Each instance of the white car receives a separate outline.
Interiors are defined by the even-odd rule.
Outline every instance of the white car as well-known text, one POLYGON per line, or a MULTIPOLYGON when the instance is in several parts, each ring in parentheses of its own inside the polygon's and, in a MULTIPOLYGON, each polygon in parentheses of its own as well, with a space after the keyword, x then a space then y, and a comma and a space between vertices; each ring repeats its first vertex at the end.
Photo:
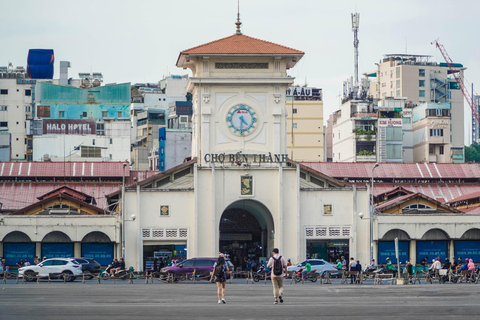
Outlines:
POLYGON ((66 277, 66 281, 74 281, 76 276, 82 276, 82 265, 75 260, 70 258, 51 258, 43 261, 36 265, 32 265, 19 268, 18 272, 21 277, 26 277, 27 281, 34 280, 34 277, 29 277, 29 273, 38 272, 40 278, 48 278, 50 274, 62 274, 66 277))
MULTIPOLYGON (((311 270, 319 273, 323 273, 325 271, 336 271, 336 266, 330 263, 329 263, 322 259, 310 259, 308 260, 311 266, 311 270)), ((305 267, 307 260, 304 261, 296 265, 287 267, 288 272, 295 272, 299 270, 301 268, 305 267)))

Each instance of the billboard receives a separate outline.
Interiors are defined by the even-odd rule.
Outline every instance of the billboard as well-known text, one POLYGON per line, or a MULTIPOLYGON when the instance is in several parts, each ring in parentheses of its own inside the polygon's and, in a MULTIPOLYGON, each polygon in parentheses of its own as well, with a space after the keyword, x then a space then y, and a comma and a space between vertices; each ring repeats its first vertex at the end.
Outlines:
MULTIPOLYGON (((397 262, 395 249, 395 245, 394 241, 378 241, 378 256, 377 263, 382 264, 387 263, 386 257, 388 257, 392 263, 396 264, 397 262)), ((405 263, 409 258, 409 241, 399 241, 398 246, 399 254, 399 258, 401 263, 405 263)))
POLYGON ((93 119, 43 119, 43 134, 75 134, 79 135, 92 134, 96 134, 96 121, 93 119))

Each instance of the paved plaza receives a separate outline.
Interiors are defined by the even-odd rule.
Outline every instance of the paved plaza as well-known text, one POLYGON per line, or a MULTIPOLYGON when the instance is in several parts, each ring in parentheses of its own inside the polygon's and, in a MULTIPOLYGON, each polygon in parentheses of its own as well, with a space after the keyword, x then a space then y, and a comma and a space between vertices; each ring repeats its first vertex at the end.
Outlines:
POLYGON ((350 285, 309 283, 301 284, 290 284, 288 280, 285 285, 285 303, 273 305, 272 288, 270 283, 245 284, 245 280, 235 279, 232 284, 227 284, 227 305, 217 305, 216 286, 207 282, 170 284, 159 283, 145 284, 139 280, 135 283, 106 281, 99 284, 94 281, 90 281, 84 284, 79 281, 73 283, 51 282, 16 284, 14 280, 0 286, 0 319, 176 319, 273 319, 280 315, 284 319, 366 319, 452 319, 467 315, 477 318, 480 313, 479 295, 480 285, 471 284, 385 285, 350 285))

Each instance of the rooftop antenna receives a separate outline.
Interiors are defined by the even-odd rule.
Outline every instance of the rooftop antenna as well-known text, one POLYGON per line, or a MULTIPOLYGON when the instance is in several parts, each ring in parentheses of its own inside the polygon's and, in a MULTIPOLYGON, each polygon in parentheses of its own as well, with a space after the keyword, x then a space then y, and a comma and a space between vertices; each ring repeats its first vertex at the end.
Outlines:
POLYGON ((241 31, 240 27, 241 28, 242 23, 240 21, 239 4, 239 0, 237 2, 238 5, 237 20, 235 24, 236 26, 236 31, 235 35, 242 35, 241 31))
POLYGON ((354 34, 354 78, 353 93, 353 97, 356 98, 358 94, 359 83, 358 76, 358 58, 359 54, 358 47, 359 43, 358 36, 359 24, 359 20, 360 14, 358 13, 353 13, 355 14, 351 14, 352 24, 352 30, 354 34))

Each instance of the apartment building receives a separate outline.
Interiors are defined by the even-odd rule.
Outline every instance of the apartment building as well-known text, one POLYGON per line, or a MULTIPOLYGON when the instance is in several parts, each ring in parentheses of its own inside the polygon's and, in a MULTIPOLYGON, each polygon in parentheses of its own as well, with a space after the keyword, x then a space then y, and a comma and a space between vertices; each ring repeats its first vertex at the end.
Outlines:
POLYGON ((25 128, 26 120, 32 118, 32 106, 35 80, 26 79, 26 72, 24 67, 18 67, 14 68, 10 63, 8 67, 0 67, 0 131, 2 135, 0 146, 0 161, 21 160, 25 160, 27 156, 27 152, 25 134, 25 128))
POLYGON ((451 146, 449 137, 451 136, 450 127, 451 129, 451 104, 447 102, 443 103, 424 103, 418 106, 413 109, 413 139, 414 143, 413 148, 414 162, 425 162, 446 163, 453 162, 460 163, 464 161, 455 155, 451 156, 451 146))
MULTIPOLYGON (((423 55, 399 54, 389 54, 377 64, 377 70, 367 75, 377 79, 371 83, 369 92, 374 98, 383 99, 387 97, 405 97, 416 106, 425 103, 441 103, 448 102, 451 106, 449 135, 447 138, 451 144, 449 157, 451 162, 464 162, 464 133, 465 121, 463 95, 451 72, 446 63, 438 63, 430 61, 431 56, 423 55)), ((462 64, 454 63, 453 65, 461 78, 465 69, 462 64)))
POLYGON ((324 141, 323 110, 322 89, 310 87, 291 87, 287 89, 286 103, 287 111, 287 149, 289 158, 298 161, 326 161, 324 151, 324 141))

